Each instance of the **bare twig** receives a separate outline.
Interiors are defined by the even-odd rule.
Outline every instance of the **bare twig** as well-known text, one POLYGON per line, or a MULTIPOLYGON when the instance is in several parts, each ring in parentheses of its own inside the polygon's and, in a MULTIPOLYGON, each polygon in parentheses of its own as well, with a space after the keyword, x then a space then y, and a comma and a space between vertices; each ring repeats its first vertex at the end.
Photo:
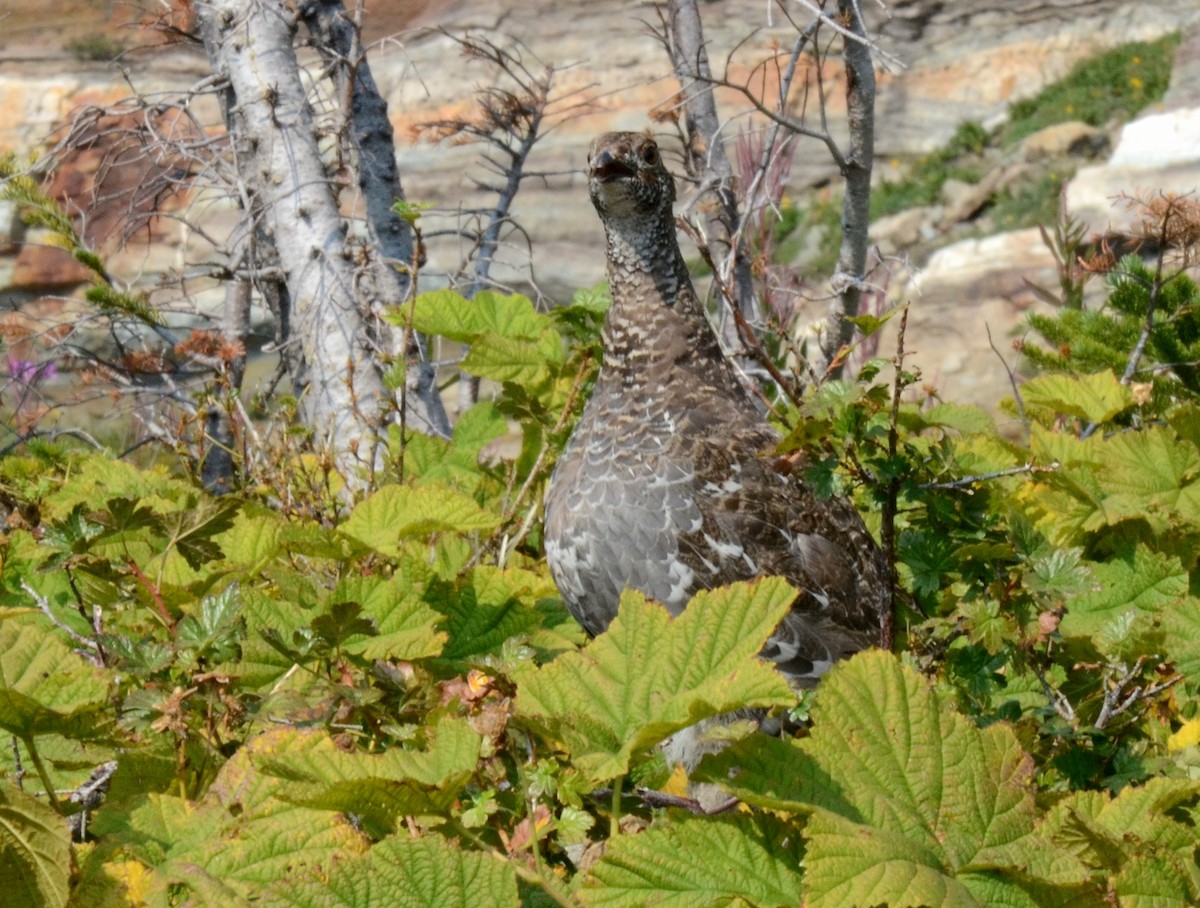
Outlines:
POLYGON ((991 349, 997 355, 1005 369, 1013 392, 1015 404, 1024 429, 1028 433, 1030 429, 1030 424, 1024 408, 1023 399, 1019 388, 1014 370, 1010 367, 993 340, 989 325, 985 323, 985 329, 991 349))
POLYGON ((79 655, 101 668, 104 664, 103 652, 99 644, 95 640, 85 637, 60 620, 53 612, 47 599, 35 591, 26 581, 22 580, 21 587, 33 600, 40 610, 51 622, 58 629, 63 632, 81 648, 79 655))
POLYGON ((952 481, 924 483, 918 487, 922 489, 962 489, 979 483, 1016 475, 1046 473, 1054 472, 1060 467, 1060 463, 1055 462, 1048 465, 1039 465, 1031 464, 962 477, 952 481))

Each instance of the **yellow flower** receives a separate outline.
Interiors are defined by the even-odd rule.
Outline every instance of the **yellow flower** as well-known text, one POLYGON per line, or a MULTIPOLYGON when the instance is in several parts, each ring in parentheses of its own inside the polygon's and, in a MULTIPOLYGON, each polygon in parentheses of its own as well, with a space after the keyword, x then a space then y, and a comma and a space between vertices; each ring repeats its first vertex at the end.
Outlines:
POLYGON ((1138 76, 1134 76, 1129 79, 1129 83, 1132 88, 1138 89, 1142 88, 1144 83, 1138 76))
POLYGON ((1169 752, 1177 752, 1200 743, 1200 719, 1191 719, 1183 724, 1176 732, 1169 737, 1167 744, 1169 752))

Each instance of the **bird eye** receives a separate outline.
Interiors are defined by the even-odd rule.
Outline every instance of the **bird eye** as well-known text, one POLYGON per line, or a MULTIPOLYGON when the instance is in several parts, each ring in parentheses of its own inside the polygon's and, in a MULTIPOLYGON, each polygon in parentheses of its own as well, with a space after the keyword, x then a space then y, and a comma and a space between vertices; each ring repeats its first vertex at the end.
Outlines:
POLYGON ((644 162, 649 165, 656 165, 659 161, 659 155, 656 146, 651 144, 646 146, 642 152, 642 157, 644 162))

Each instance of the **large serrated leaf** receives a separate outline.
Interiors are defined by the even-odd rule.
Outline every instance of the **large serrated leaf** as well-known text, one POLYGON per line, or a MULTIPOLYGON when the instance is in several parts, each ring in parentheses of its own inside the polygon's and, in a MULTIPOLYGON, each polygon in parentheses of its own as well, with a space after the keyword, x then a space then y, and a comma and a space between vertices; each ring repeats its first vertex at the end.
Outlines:
POLYGON ((697 594, 678 618, 672 619, 665 610, 634 591, 623 595, 618 615, 608 629, 581 651, 568 653, 527 676, 517 696, 517 713, 564 742, 578 768, 597 783, 624 775, 635 753, 704 718, 746 706, 768 706, 792 703, 793 696, 779 673, 755 657, 787 611, 796 592, 778 577, 697 594))
POLYGON ((1119 517, 1144 517, 1147 511, 1161 508, 1176 509, 1182 492, 1200 469, 1200 454, 1194 446, 1180 441, 1170 429, 1164 426, 1151 426, 1136 432, 1123 432, 1106 439, 1100 449, 1106 493, 1105 507, 1119 517))
POLYGON ((436 815, 444 813, 457 797, 478 763, 482 738, 463 720, 446 718, 429 730, 429 746, 421 751, 393 747, 379 754, 349 753, 342 750, 324 733, 282 729, 260 737, 254 753, 255 765, 263 773, 286 781, 278 796, 284 800, 314 808, 354 814, 368 828, 378 832, 394 832, 396 818, 407 815, 436 815))
MULTIPOLYGON (((366 840, 347 819, 334 812, 300 806, 278 797, 279 790, 288 784, 260 772, 255 765, 259 752, 278 743, 273 731, 251 741, 226 763, 200 802, 157 794, 147 794, 143 803, 119 817, 110 817, 105 831, 108 842, 152 868, 150 903, 170 903, 167 894, 172 889, 189 892, 188 904, 221 906, 246 904, 261 897, 268 884, 324 872, 338 857, 348 857, 365 850, 366 840)), ((292 729, 280 729, 277 733, 286 738, 292 729)))
POLYGON ((233 525, 216 539, 227 560, 232 564, 253 572, 280 551, 282 535, 285 525, 277 516, 260 514, 251 516, 244 513, 235 518, 233 525))
POLYGON ((103 716, 109 693, 109 683, 105 672, 76 655, 38 620, 9 619, 0 622, 0 728, 24 739, 51 733, 82 739, 101 739, 111 731, 112 721, 103 716))
POLYGON ((528 297, 484 291, 469 300, 453 290, 437 290, 420 294, 412 301, 392 311, 387 317, 392 323, 412 327, 425 333, 438 335, 463 343, 472 343, 479 335, 490 333, 500 337, 530 339, 539 337, 552 326, 549 317, 536 311, 528 297))
POLYGON ((1200 790, 1200 782, 1188 779, 1157 777, 1140 786, 1125 786, 1115 798, 1102 791, 1076 791, 1054 805, 1043 824, 1043 831, 1089 866, 1113 875, 1109 886, 1120 894, 1120 906, 1171 906, 1195 903, 1200 894, 1200 872, 1193 861, 1197 844, 1194 828, 1175 814, 1175 809, 1195 799, 1200 790))
POLYGON ((1086 870, 1070 852, 1057 848, 1035 832, 1036 807, 1029 786, 1032 764, 1009 728, 996 724, 982 730, 938 700, 922 677, 888 653, 870 650, 834 667, 819 687, 810 737, 797 743, 746 741, 704 761, 695 776, 720 783, 746 800, 766 807, 812 814, 804 833, 808 843, 805 884, 810 908, 863 906, 984 905, 970 892, 985 873, 989 889, 1011 887, 1013 904, 1028 904, 1028 886, 1067 893, 1085 882, 1086 870))
POLYGON ((1129 388, 1121 384, 1111 370, 1090 375, 1070 375, 1062 373, 1052 373, 1039 376, 1024 383, 1021 388, 1021 396, 1027 406, 1044 407, 1060 413, 1076 417, 1086 422, 1100 424, 1108 421, 1133 404, 1132 393, 1129 388))
POLYGON ((390 659, 413 660, 439 655, 448 636, 435 628, 443 616, 427 605, 409 583, 397 577, 385 578, 377 575, 367 576, 356 575, 341 580, 331 595, 332 602, 356 602, 362 606, 362 616, 373 621, 377 634, 352 640, 344 646, 346 652, 358 653, 369 659, 390 659))
POLYGON ((556 591, 549 579, 522 570, 480 566, 456 583, 432 583, 426 594, 427 603, 446 617, 442 626, 449 639, 442 654, 447 659, 468 659, 482 656, 495 650, 509 638, 534 630, 543 624, 543 613, 532 605, 540 596, 553 595, 556 591))
POLYGON ((0 782, 0 880, 4 881, 0 901, 9 906, 40 906, 55 908, 67 905, 72 865, 70 838, 66 820, 51 807, 6 782, 0 782))
POLYGON ((1195 908, 1200 892, 1190 878, 1186 864, 1170 854, 1149 854, 1138 856, 1128 862, 1117 876, 1114 887, 1120 908, 1195 908))
POLYGON ((548 331, 537 339, 504 337, 492 334, 484 334, 476 339, 461 364, 462 370, 476 376, 502 382, 510 382, 526 387, 535 386, 550 375, 549 366, 561 364, 563 358, 562 341, 554 331, 548 331))
POLYGON ((384 905, 396 908, 515 908, 520 904, 513 868, 490 855, 463 850, 434 834, 417 839, 396 836, 384 839, 363 856, 337 862, 325 877, 283 881, 272 888, 269 902, 311 908, 359 908, 384 905))
POLYGON ((342 533, 385 555, 398 558, 400 539, 424 536, 437 532, 466 532, 492 529, 499 525, 501 517, 480 507, 474 500, 451 488, 438 484, 415 486, 393 484, 383 486, 356 507, 340 528, 342 533))
POLYGON ((1096 635, 1127 612, 1152 617, 1165 615, 1188 595, 1188 574, 1177 558, 1165 556, 1139 545, 1124 557, 1090 565, 1096 589, 1067 599, 1067 611, 1059 628, 1063 635, 1088 637, 1096 635))
POLYGON ((635 836, 622 836, 610 841, 603 858, 592 869, 579 895, 590 908, 639 908, 646 905, 698 908, 743 904, 766 908, 793 906, 800 902, 802 839, 797 830, 774 818, 743 815, 729 818, 678 818, 635 836))

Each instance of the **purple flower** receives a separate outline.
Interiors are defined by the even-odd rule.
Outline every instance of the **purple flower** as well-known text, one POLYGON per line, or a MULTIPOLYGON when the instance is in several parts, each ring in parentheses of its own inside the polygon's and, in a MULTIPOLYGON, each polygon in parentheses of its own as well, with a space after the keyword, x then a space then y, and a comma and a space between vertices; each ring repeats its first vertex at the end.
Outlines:
POLYGON ((40 364, 32 361, 18 358, 10 355, 7 359, 8 374, 13 381, 29 386, 34 384, 41 380, 54 378, 57 373, 53 361, 48 361, 40 364))

